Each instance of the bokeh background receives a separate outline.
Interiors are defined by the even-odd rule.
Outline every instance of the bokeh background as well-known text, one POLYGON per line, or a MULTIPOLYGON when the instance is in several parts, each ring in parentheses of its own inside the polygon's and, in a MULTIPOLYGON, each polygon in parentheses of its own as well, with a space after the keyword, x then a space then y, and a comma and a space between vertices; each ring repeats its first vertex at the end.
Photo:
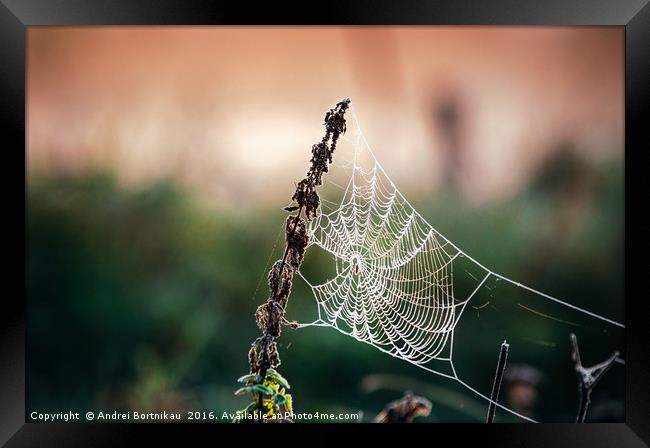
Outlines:
MULTIPOLYGON (((623 321, 623 102, 624 36, 622 27, 522 28, 510 27, 30 27, 28 31, 27 228, 28 310, 27 357, 27 410, 238 410, 247 400, 233 395, 237 377, 247 372, 247 350, 258 333, 252 313, 266 297, 265 275, 271 262, 280 256, 284 207, 308 165, 311 145, 321 137, 323 113, 343 97, 351 97, 368 142, 397 185, 434 227, 493 270, 616 320, 623 321)), ((291 383, 297 412, 363 412, 365 422, 408 389, 433 401, 433 414, 418 421, 483 421, 487 404, 458 384, 430 374, 327 328, 285 329, 280 340, 281 370, 291 383)), ((488 306, 467 312, 477 325, 467 325, 459 341, 466 353, 461 365, 484 392, 491 386, 500 341, 506 336, 511 343, 510 368, 500 401, 535 418, 547 421, 573 421, 577 407, 577 383, 569 356, 568 331, 577 331, 585 364, 593 364, 624 348, 623 333, 596 321, 569 327, 552 318, 527 326, 531 314, 507 305, 514 292, 502 291, 503 307, 488 306)), ((616 364, 594 393, 589 421, 624 421, 624 365, 616 364)), ((296 285, 289 307, 289 317, 309 322, 314 301, 305 285, 296 285)), ((556 308, 547 312, 573 323, 579 318, 556 308)), ((314 255, 309 269, 315 271, 328 260, 314 255)), ((513 421, 512 416, 499 411, 497 421, 513 421)))

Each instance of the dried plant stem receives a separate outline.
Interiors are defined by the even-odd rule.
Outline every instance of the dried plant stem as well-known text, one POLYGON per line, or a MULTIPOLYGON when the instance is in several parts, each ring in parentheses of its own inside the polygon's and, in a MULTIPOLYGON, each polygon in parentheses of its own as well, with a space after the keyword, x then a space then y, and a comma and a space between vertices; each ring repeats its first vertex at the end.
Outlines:
POLYGON ((583 423, 586 419, 588 409, 591 399, 591 389, 585 387, 580 384, 580 391, 579 406, 577 415, 576 420, 577 423, 583 423))
POLYGON ((496 406, 506 365, 509 346, 509 344, 504 340, 501 347, 491 394, 491 401, 489 405, 486 423, 493 423, 494 421, 496 410, 496 406))
POLYGON ((297 213, 288 217, 285 226, 286 247, 282 259, 275 262, 268 276, 270 294, 266 302, 258 307, 256 314, 256 321, 263 334, 254 341, 249 353, 250 372, 265 377, 268 371, 280 365, 280 360, 275 339, 280 336, 282 325, 289 324, 284 317, 291 290, 294 275, 301 265, 309 238, 307 234, 307 222, 317 216, 320 199, 315 189, 322 184, 322 175, 327 172, 339 137, 346 132, 345 114, 351 100, 347 99, 340 102, 325 115, 324 125, 326 130, 323 139, 312 147, 311 166, 305 178, 298 183, 292 201, 295 205, 286 206, 284 210, 297 213))
POLYGON ((570 338, 572 350, 571 355, 575 366, 574 367, 579 383, 579 402, 578 411, 576 419, 576 423, 583 423, 586 419, 587 414, 591 398, 591 393, 597 383, 611 367, 619 356, 619 352, 616 351, 606 360, 589 368, 583 367, 580 355, 577 338, 575 334, 571 333, 570 338))
MULTIPOLYGON (((285 248, 284 254, 281 262, 280 271, 284 268, 290 249, 289 244, 285 248)), ((296 234, 295 233, 298 221, 296 220, 292 228, 290 233, 288 235, 288 239, 296 234)), ((303 207, 301 206, 298 210, 295 216, 296 218, 300 218, 302 213, 303 207)), ((273 295, 277 295, 280 284, 278 281, 274 290, 272 291, 273 295)))

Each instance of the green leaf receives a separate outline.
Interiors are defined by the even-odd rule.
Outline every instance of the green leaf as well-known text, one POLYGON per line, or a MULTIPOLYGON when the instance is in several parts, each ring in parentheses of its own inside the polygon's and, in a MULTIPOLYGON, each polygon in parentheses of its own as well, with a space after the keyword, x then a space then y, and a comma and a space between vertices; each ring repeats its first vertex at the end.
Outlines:
POLYGON ((256 384, 254 385, 249 385, 238 389, 235 393, 235 395, 242 395, 248 393, 257 393, 265 395, 273 396, 276 392, 268 387, 261 384, 256 384))
POLYGON ((267 372, 267 376, 286 389, 290 389, 290 386, 287 380, 279 373, 274 369, 270 368, 267 372))
POLYGON ((250 381, 259 382, 259 375, 255 374, 248 374, 239 378, 237 381, 241 383, 246 383, 250 381))
POLYGON ((247 415, 251 413, 257 409, 258 403, 256 402, 251 402, 245 409, 238 411, 236 416, 232 419, 232 423, 237 423, 241 421, 241 416, 243 415, 247 415))
POLYGON ((244 386, 246 387, 239 388, 235 393, 235 395, 243 395, 247 393, 252 393, 252 389, 251 391, 252 386, 244 386))
POLYGON ((292 412, 292 395, 290 394, 285 394, 284 397, 286 401, 285 408, 290 412, 292 412))
POLYGON ((275 404, 278 405, 282 405, 286 403, 286 398, 284 395, 278 394, 275 397, 275 404))
POLYGON ((274 391, 268 387, 260 384, 256 384, 258 385, 249 386, 253 391, 262 394, 271 396, 275 395, 275 391, 274 391))

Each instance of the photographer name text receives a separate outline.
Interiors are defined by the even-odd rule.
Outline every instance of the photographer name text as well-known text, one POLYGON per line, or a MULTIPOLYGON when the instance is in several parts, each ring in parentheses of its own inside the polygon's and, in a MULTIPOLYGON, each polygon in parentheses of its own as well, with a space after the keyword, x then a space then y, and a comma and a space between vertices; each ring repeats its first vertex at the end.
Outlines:
POLYGON ((339 414, 318 412, 306 413, 300 413, 288 412, 283 414, 269 415, 257 413, 251 414, 209 411, 186 411, 182 412, 174 411, 145 412, 133 411, 101 411, 75 412, 71 411, 51 413, 47 412, 32 411, 29 415, 32 422, 44 422, 49 423, 83 421, 108 422, 149 422, 160 421, 164 422, 187 421, 225 421, 257 419, 266 420, 277 420, 286 419, 294 421, 308 421, 312 420, 319 421, 351 421, 360 421, 360 414, 354 413, 339 414))

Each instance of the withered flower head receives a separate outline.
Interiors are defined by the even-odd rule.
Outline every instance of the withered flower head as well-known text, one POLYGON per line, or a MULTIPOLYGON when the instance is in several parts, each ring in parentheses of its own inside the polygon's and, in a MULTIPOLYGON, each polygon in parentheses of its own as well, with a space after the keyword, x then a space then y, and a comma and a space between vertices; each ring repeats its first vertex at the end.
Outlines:
POLYGON ((337 142, 340 135, 344 134, 346 131, 346 122, 344 116, 345 112, 348 108, 351 100, 348 98, 341 101, 332 109, 326 114, 325 119, 326 134, 324 140, 327 141, 331 135, 332 141, 330 152, 331 154, 335 151, 337 142))
POLYGON ((269 347, 269 357, 268 361, 271 368, 277 368, 281 363, 278 350, 277 351, 277 346, 276 342, 271 342, 270 346, 269 347))
POLYGON ((251 347, 248 354, 250 369, 251 372, 257 372, 258 370, 258 356, 256 348, 256 343, 254 342, 251 347))
POLYGON ((329 163, 332 163, 332 155, 327 143, 321 142, 312 146, 312 157, 311 161, 312 165, 308 173, 308 179, 312 179, 312 186, 318 186, 322 185, 322 174, 328 172, 329 163))
POLYGON ((431 413, 432 406, 431 402, 425 398, 413 395, 409 390, 401 399, 389 403, 381 413, 375 417, 374 422, 379 423, 411 423, 415 417, 422 416, 427 416, 431 413))
POLYGON ((283 260, 277 260, 274 264, 268 276, 269 287, 270 291, 275 292, 278 299, 287 299, 291 291, 293 276, 293 271, 290 265, 283 263, 283 260))
POLYGON ((291 216, 287 218, 286 225, 288 256, 291 266, 298 268, 302 262, 304 257, 304 253, 309 240, 306 229, 306 222, 298 216, 291 216))

